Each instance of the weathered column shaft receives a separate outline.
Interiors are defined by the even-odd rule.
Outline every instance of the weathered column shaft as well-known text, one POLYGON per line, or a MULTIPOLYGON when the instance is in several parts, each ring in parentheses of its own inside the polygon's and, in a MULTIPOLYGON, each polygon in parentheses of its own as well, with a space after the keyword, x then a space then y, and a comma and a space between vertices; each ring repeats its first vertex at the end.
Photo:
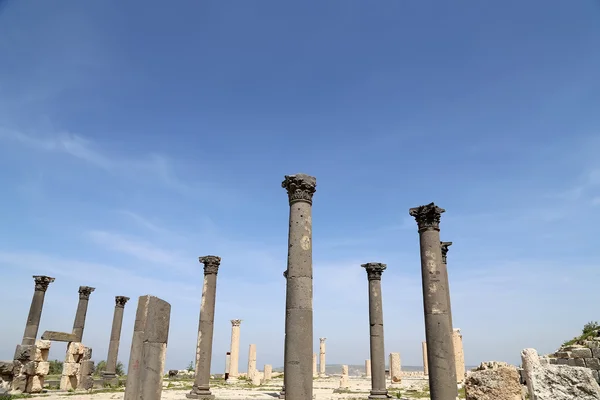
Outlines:
POLYGON ((440 268, 441 278, 446 288, 448 311, 448 316, 450 323, 451 328, 453 328, 453 322, 450 295, 449 277, 448 273, 447 264, 447 255, 449 248, 452 244, 452 242, 440 242, 441 247, 442 259, 442 263, 443 265, 441 269, 440 268))
POLYGON ((312 239, 312 198, 316 188, 316 178, 303 174, 286 176, 281 186, 287 189, 290 208, 289 225, 286 300, 286 334, 284 378, 285 394, 287 400, 301 400, 312 399, 313 387, 312 369, 313 317, 312 239))
POLYGON ((424 340, 424 342, 422 342, 422 353, 423 359, 424 375, 426 375, 426 377, 429 373, 428 367, 427 348, 427 344, 424 340))
POLYGON ((199 261, 204 264, 204 278, 201 303, 199 323, 199 358, 197 371, 194 384, 190 393, 186 394, 187 398, 200 399, 214 399, 214 395, 210 392, 210 371, 212 355, 212 350, 216 294, 217 272, 222 258, 215 256, 205 256, 199 258, 199 261))
POLYGON ((231 337, 230 354, 230 358, 229 377, 239 377, 239 359, 240 337, 240 325, 242 321, 240 318, 236 320, 231 320, 232 326, 231 337))
POLYGON ((410 209, 409 213, 416 219, 419 229, 422 278, 422 285, 424 300, 424 311, 431 400, 456 400, 458 395, 453 344, 452 339, 452 328, 450 323, 447 287, 444 277, 446 273, 442 259, 439 228, 441 214, 445 211, 432 203, 427 205, 410 209))
POLYGON ((75 338, 75 342, 81 343, 82 341, 87 311, 90 294, 96 289, 88 286, 79 286, 79 300, 77 309, 74 321, 73 328, 72 332, 75 338))
POLYGON ((35 283, 35 288, 31 304, 22 340, 22 345, 34 345, 37 337, 46 291, 50 283, 54 282, 55 278, 46 276, 33 276, 35 283))
MULTIPOLYGON (((371 377, 371 361, 372 360, 368 359, 366 360, 365 361, 365 373, 366 377, 371 377)), ((384 368, 384 378, 385 376, 385 366, 384 368)))
POLYGON ((316 353, 314 353, 313 356, 313 376, 317 376, 318 374, 318 370, 317 366, 318 364, 317 362, 318 358, 316 353))
MULTIPOLYGON (((285 377, 284 379, 284 383, 281 390, 279 395, 279 399, 285 399, 285 377)), ((285 349, 287 342, 286 338, 287 336, 286 332, 284 331, 284 372, 286 363, 285 360, 285 356, 286 352, 285 349)), ((286 282, 286 287, 287 285, 287 268, 283 273, 283 277, 285 278, 286 282)), ((287 329, 287 324, 284 328, 285 329, 283 330, 287 329)), ((287 315, 287 307, 286 309, 286 317, 287 315)))
POLYGON ((247 377, 250 378, 256 373, 256 345, 254 344, 250 344, 249 347, 248 364, 247 373, 247 377))
POLYGON ((460 329, 453 329, 453 343, 455 354, 456 372, 457 378, 457 382, 460 383, 464 381, 466 372, 465 367, 464 354, 462 334, 461 335, 460 329))
POLYGON ((368 278, 369 296, 369 312, 370 334, 371 375, 371 390, 369 398, 372 399, 388 398, 388 394, 386 386, 385 371, 384 333, 383 322, 383 313, 381 283, 381 275, 386 268, 386 264, 372 262, 361 265, 366 269, 368 278))
POLYGON ((321 376, 325 376, 326 372, 326 344, 325 342, 326 338, 320 338, 319 357, 320 355, 319 364, 319 373, 321 376))
POLYGON ((395 353, 390 353, 389 357, 390 373, 390 378, 391 382, 396 384, 401 383, 401 364, 400 353, 394 352, 395 353))
POLYGON ((115 306, 108 352, 106 363, 106 368, 102 376, 106 379, 110 379, 116 377, 116 367, 118 360, 118 354, 124 311, 124 307, 129 298, 124 296, 115 296, 115 306))

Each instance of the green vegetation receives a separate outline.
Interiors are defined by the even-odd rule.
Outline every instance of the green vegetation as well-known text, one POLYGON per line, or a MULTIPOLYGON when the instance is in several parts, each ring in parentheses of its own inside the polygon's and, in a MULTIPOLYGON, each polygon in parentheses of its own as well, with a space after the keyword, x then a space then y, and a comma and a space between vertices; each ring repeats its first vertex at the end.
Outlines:
POLYGON ((187 368, 187 371, 190 372, 194 371, 194 366, 193 361, 190 361, 190 362, 187 368))
MULTIPOLYGON (((95 368, 94 375, 97 376, 101 376, 102 374, 106 369, 106 360, 102 360, 97 363, 97 364, 95 368)), ((124 370, 124 366, 122 362, 118 361, 116 367, 116 373, 118 376, 122 376, 125 374, 124 370)))
POLYGON ((0 400, 13 400, 27 398, 31 398, 32 396, 33 395, 27 394, 17 394, 13 395, 7 394, 0 394, 0 400))
POLYGON ((582 334, 570 340, 564 342, 562 346, 569 346, 586 340, 591 337, 598 335, 600 328, 598 321, 590 321, 584 325, 582 330, 582 334))
POLYGON ((47 375, 61 375, 62 373, 63 366, 63 362, 58 360, 54 360, 49 362, 49 374, 47 375))

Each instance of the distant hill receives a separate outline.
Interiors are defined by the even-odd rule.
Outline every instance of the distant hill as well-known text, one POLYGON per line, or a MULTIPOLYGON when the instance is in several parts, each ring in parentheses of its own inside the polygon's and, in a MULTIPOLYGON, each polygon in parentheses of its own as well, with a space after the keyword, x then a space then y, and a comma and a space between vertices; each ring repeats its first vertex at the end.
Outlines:
MULTIPOLYGON (((364 365, 348 365, 349 373, 350 376, 361 376, 365 374, 365 369, 364 365)), ((342 364, 326 364, 326 375, 337 375, 341 374, 342 364)), ((401 368, 404 371, 423 371, 423 366, 416 366, 402 365, 401 368)), ((278 372, 283 372, 283 367, 273 368, 273 371, 278 372)), ((467 366, 466 369, 469 370, 476 367, 467 366)), ((386 364, 386 369, 390 368, 386 364)))

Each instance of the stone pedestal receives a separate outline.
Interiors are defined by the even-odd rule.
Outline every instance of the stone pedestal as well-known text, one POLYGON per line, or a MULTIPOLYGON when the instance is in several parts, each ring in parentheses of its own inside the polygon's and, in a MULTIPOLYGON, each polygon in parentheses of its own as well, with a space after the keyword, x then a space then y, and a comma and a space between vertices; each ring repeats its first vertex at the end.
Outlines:
POLYGON ((268 364, 267 363, 264 367, 263 374, 263 381, 266 382, 270 381, 272 378, 272 365, 268 364))
POLYGON ((312 399, 312 362, 313 330, 313 311, 312 302, 313 298, 312 245, 312 201, 316 188, 316 178, 304 174, 285 176, 282 186, 287 190, 290 208, 289 225, 286 297, 286 335, 284 376, 285 394, 287 400, 303 400, 312 399))
POLYGON ((26 346, 32 346, 35 344, 39 328, 39 325, 41 318, 46 291, 50 283, 54 282, 55 278, 46 276, 33 276, 35 284, 35 288, 23 336, 21 345, 26 346))
POLYGON ((382 296, 381 287, 381 275, 386 268, 386 264, 372 262, 361 265, 366 269, 368 279, 369 295, 369 313, 370 335, 370 353, 372 362, 371 367, 371 386, 370 399, 388 399, 385 376, 385 362, 384 339, 383 316, 382 296))
POLYGON ((455 355, 456 374, 457 378, 457 383, 461 383, 465 381, 466 375, 464 356, 463 344, 461 331, 458 328, 453 330, 453 343, 455 355))
POLYGON ((170 304, 154 296, 146 295, 139 298, 130 355, 124 400, 160 400, 162 391, 162 383, 167 347, 171 308, 170 304))
POLYGON ((326 376, 326 338, 320 338, 320 346, 319 351, 320 349, 319 356, 320 356, 319 363, 319 376, 324 377, 326 376))
POLYGON ((422 351, 424 370, 424 375, 427 376, 428 376, 429 372, 428 368, 427 349, 427 344, 426 342, 422 342, 422 351))
POLYGON ((107 384, 115 384, 116 376, 116 368, 118 360, 118 353, 125 305, 129 299, 129 297, 121 296, 115 296, 115 306, 110 339, 107 359, 106 364, 106 368, 103 374, 103 381, 107 384))
POLYGON ((200 353, 199 362, 194 384, 190 393, 186 395, 188 399, 215 399, 210 390, 210 368, 211 364, 215 306, 216 294, 216 286, 218 269, 222 258, 215 256, 199 257, 199 261, 204 264, 204 283, 201 303, 200 318, 199 345, 200 353))
POLYGON ((445 277, 447 272, 442 261, 439 227, 441 215, 445 210, 430 202, 430 204, 410 209, 409 214, 414 217, 418 225, 420 244, 422 282, 424 301, 425 326, 428 358, 429 378, 431 400, 456 400, 458 395, 453 343, 452 342, 452 328, 449 315, 448 289, 445 277))
POLYGON ((79 301, 74 322, 72 334, 73 333, 75 342, 81 343, 83 338, 83 334, 84 330, 87 311, 90 294, 96 289, 88 286, 79 286, 79 301))
POLYGON ((239 377, 239 358, 240 336, 240 327, 242 320, 240 319, 231 320, 232 328, 231 335, 231 339, 230 354, 231 352, 230 363, 229 376, 235 378, 239 377))

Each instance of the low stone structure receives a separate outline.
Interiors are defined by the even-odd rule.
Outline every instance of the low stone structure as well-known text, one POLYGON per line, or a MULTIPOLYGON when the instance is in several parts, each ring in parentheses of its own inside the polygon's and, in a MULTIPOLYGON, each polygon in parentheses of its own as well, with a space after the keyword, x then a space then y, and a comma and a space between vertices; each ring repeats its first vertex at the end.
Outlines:
POLYGON ((85 346, 81 343, 77 342, 72 342, 67 345, 66 357, 63 366, 62 375, 60 381, 60 389, 66 391, 70 390, 83 389, 90 390, 93 386, 93 380, 92 376, 94 371, 94 363, 91 359, 92 355, 92 349, 85 346))
MULTIPOLYGON (((15 354, 15 359, 12 363, 8 362, 4 363, 4 373, 0 373, 3 377, 2 380, 7 380, 12 379, 10 386, 12 390, 23 393, 39 393, 42 391, 45 377, 49 371, 48 355, 51 343, 50 341, 42 340, 37 340, 34 345, 18 345, 15 354), (12 365, 12 376, 6 370, 12 365)), ((7 386, 7 382, 3 385, 7 386)))
POLYGON ((401 362, 399 353, 390 353, 389 357, 389 361, 390 367, 389 366, 390 374, 390 379, 393 384, 397 384, 401 383, 402 378, 401 369, 401 362))
POLYGON ((348 389, 349 387, 349 370, 348 365, 342 365, 342 373, 340 378, 339 389, 344 390, 348 389))
POLYGON ((521 354, 524 380, 528 388, 529 396, 530 400, 600 400, 600 387, 594 378, 590 369, 582 367, 563 365, 553 365, 551 364, 543 365, 535 349, 524 349, 521 354))
POLYGON ((272 365, 268 364, 267 363, 264 367, 263 378, 263 382, 265 382, 265 383, 271 380, 272 378, 272 365))
POLYGON ((7 391, 11 389, 11 386, 13 378, 14 362, 12 361, 0 361, 0 394, 3 391, 7 391))
POLYGON ((483 363, 469 374, 465 382, 465 386, 466 400, 522 400, 522 387, 520 383, 519 374, 516 367, 503 363, 489 362, 491 363, 483 363))
POLYGON ((600 337, 595 337, 590 340, 582 341, 582 344, 576 344, 567 346, 563 346, 549 357, 549 363, 555 365, 564 365, 582 367, 590 369, 594 378, 600 384, 600 337))

